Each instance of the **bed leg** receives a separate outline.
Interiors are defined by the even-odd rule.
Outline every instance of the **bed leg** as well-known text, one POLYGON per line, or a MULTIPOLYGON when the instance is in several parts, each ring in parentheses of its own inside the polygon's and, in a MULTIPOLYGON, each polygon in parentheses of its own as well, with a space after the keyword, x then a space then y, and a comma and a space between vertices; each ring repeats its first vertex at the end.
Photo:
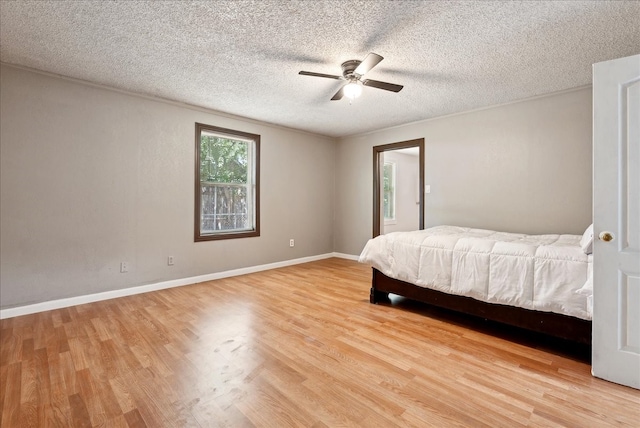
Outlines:
POLYGON ((370 292, 370 303, 375 304, 382 301, 383 302, 389 301, 388 295, 389 293, 376 290, 374 287, 371 287, 370 292))

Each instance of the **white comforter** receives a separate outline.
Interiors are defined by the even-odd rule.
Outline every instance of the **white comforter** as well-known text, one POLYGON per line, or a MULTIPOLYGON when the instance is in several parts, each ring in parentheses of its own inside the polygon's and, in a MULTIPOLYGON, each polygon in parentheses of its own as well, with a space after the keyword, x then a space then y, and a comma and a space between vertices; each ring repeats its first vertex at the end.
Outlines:
POLYGON ((417 285, 453 294, 469 296, 482 301, 521 307, 534 310, 559 313, 587 320, 592 319, 588 294, 583 287, 591 273, 592 256, 585 254, 580 245, 580 235, 527 235, 451 226, 440 226, 411 232, 396 232, 379 236, 368 241, 358 261, 371 265, 387 276, 417 285))

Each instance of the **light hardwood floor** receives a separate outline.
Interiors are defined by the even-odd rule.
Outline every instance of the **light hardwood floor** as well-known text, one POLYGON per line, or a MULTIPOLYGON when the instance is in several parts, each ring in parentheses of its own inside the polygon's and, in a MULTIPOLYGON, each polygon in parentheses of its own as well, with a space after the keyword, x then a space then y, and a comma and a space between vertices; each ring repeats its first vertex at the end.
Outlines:
POLYGON ((589 363, 580 360, 580 352, 546 340, 398 299, 393 306, 369 304, 370 269, 351 260, 331 259, 291 267, 14 318, 1 320, 0 393, 0 421, 3 428, 23 426, 238 427, 335 427, 516 426, 575 427, 640 426, 640 392, 591 377, 589 363))

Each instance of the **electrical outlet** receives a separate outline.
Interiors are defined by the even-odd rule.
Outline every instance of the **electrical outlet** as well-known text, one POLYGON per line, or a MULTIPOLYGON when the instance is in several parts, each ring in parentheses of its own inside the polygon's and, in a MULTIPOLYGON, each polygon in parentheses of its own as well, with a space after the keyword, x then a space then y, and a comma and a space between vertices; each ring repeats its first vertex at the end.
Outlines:
POLYGON ((290 239, 289 244, 290 247, 294 247, 295 243, 294 239, 290 239))
POLYGON ((173 266, 174 264, 174 257, 172 256, 168 256, 167 261, 168 266, 173 266))
POLYGON ((128 272, 128 263, 126 262, 121 262, 120 265, 120 271, 121 273, 125 273, 128 272))

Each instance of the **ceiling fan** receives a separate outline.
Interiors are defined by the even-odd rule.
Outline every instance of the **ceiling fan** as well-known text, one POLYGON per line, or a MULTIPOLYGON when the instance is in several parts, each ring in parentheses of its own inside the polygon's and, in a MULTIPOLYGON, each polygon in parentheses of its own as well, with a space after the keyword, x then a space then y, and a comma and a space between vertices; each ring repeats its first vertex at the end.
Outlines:
POLYGON ((347 81, 330 100, 340 100, 345 95, 352 100, 361 94, 362 89, 362 85, 381 89, 398 93, 404 86, 375 80, 362 78, 365 74, 383 60, 383 57, 374 53, 369 53, 363 61, 355 60, 350 60, 346 61, 341 64, 342 72, 342 76, 304 71, 298 72, 301 75, 313 76, 347 81))

